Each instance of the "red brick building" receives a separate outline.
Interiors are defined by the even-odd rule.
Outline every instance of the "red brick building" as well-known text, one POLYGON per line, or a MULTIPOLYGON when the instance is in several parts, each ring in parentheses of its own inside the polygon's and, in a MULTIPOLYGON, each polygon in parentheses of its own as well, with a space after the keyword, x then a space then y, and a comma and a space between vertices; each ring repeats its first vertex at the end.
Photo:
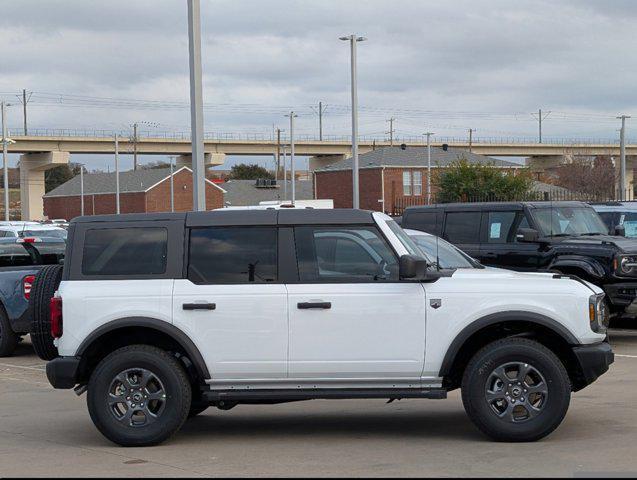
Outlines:
MULTIPOLYGON (((404 206, 425 204, 427 196, 427 149, 423 147, 384 147, 359 156, 360 208, 393 214, 400 211, 404 206)), ((351 158, 314 171, 316 199, 333 199, 335 208, 352 208, 352 162, 351 158)), ((444 149, 431 147, 432 196, 436 193, 435 178, 441 170, 462 157, 471 163, 493 164, 499 168, 510 169, 520 169, 522 165, 515 163, 475 154, 459 149, 444 149)))
MULTIPOLYGON (((120 213, 167 212, 171 210, 170 189, 170 169, 147 169, 120 173, 120 213)), ((114 173, 84 174, 84 215, 116 214, 116 181, 114 173)), ((81 191, 80 176, 77 176, 48 193, 44 197, 44 214, 49 218, 63 218, 69 220, 81 214, 81 191)), ((174 171, 174 200, 175 212, 191 211, 193 207, 193 194, 192 190, 193 180, 192 172, 187 166, 174 171)), ((225 189, 206 179, 206 209, 210 210, 223 207, 225 189)))

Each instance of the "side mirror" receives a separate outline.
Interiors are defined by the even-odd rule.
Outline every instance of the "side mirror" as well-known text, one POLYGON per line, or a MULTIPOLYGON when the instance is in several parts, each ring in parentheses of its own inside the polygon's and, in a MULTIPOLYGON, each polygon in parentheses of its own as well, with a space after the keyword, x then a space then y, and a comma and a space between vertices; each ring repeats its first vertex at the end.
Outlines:
POLYGON ((427 263, 425 259, 412 255, 404 255, 400 257, 399 264, 399 275, 401 280, 405 279, 418 280, 424 278, 427 270, 427 263))
POLYGON ((616 236, 618 236, 625 237, 626 235, 625 227, 622 225, 618 225, 614 227, 612 234, 616 236))
POLYGON ((531 243, 538 242, 539 238, 539 233, 537 230, 529 228, 520 228, 516 236, 518 242, 531 243))

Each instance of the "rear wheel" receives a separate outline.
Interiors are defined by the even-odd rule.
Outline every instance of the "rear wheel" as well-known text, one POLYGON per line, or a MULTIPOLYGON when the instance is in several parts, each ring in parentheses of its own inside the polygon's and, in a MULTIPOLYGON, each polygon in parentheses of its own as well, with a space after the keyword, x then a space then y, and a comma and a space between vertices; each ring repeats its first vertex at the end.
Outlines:
POLYGON ((88 386, 87 402, 90 415, 95 425, 104 436, 115 443, 127 447, 156 445, 168 439, 180 429, 187 417, 191 406, 191 386, 185 371, 176 359, 166 351, 148 345, 136 345, 122 348, 112 353, 102 360, 92 374, 88 386))
POLYGON ((537 342, 522 338, 508 338, 491 343, 474 355, 464 373, 462 384, 462 399, 466 411, 473 423, 484 433, 496 441, 523 442, 539 440, 554 431, 563 420, 569 406, 571 391, 570 379, 563 365, 553 352, 537 342))
POLYGON ((52 360, 58 356, 58 352, 53 342, 53 338, 51 335, 51 327, 49 307, 50 299, 52 298, 59 286, 61 281, 63 268, 61 265, 49 265, 42 268, 37 274, 32 286, 29 302, 29 309, 31 317, 31 329, 30 334, 32 343, 36 353, 42 360, 52 360))
POLYGON ((13 354, 18 343, 18 336, 12 330, 8 317, 3 308, 0 307, 0 357, 7 357, 13 354))

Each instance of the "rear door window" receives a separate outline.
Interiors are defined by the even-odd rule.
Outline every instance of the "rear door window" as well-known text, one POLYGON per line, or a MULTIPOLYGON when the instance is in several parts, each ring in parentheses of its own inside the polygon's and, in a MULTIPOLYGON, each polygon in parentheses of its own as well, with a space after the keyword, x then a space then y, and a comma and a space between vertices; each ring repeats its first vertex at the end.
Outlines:
POLYGON ((188 277, 194 284, 242 284, 273 283, 278 281, 277 260, 277 229, 273 227, 210 227, 208 228, 192 228, 190 236, 188 277))
POLYGON ((82 274, 88 276, 157 275, 166 273, 168 233, 167 228, 143 227, 141 228, 122 228, 90 229, 85 232, 82 266, 82 274))
POLYGON ((2 243, 0 246, 0 267, 6 267, 27 266, 34 265, 34 260, 32 256, 21 244, 13 243, 2 243))
POLYGON ((446 215, 445 229, 444 238, 454 244, 476 244, 480 243, 480 235, 481 211, 473 212, 448 212, 446 215))
POLYGON ((493 211, 487 213, 487 243, 506 243, 510 241, 511 235, 511 230, 515 222, 516 216, 516 212, 512 211, 493 211))

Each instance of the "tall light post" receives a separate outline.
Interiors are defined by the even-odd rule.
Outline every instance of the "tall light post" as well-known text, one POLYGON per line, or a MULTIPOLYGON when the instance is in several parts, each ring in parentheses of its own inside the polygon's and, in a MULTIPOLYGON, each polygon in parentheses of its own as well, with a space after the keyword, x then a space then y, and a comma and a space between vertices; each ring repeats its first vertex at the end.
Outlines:
POLYGON ((84 166, 80 164, 80 186, 81 208, 81 216, 84 216, 85 212, 84 197, 84 166))
POLYGON ((174 163, 175 157, 171 156, 170 159, 170 198, 171 212, 174 212, 174 163))
POLYGON ((283 153, 283 169, 284 191, 284 200, 287 201, 288 197, 287 176, 287 147, 283 145, 282 149, 283 153))
POLYGON ((430 137, 435 134, 431 132, 427 132, 424 134, 427 138, 427 170, 428 168, 427 175, 427 205, 431 204, 431 150, 430 137))
POLYGON ((205 211, 206 207, 205 194, 205 172, 204 159, 203 116, 201 42, 200 4, 200 0, 188 0, 189 53, 190 77, 191 126, 193 185, 193 211, 205 211))
POLYGON ((121 214, 120 205, 120 186, 119 163, 119 138, 118 134, 115 134, 115 166, 116 188, 116 214, 121 214))
POLYGON ((294 127, 295 119, 298 116, 292 111, 289 115, 285 115, 290 118, 290 160, 291 182, 291 205, 294 206, 296 198, 295 179, 295 150, 294 127))
POLYGON ((625 123, 626 119, 631 117, 626 115, 622 115, 617 117, 617 119, 621 119, 620 142, 620 191, 619 200, 624 200, 626 191, 626 160, 625 137, 625 123))
POLYGON ((8 159, 7 148, 9 141, 7 132, 6 111, 6 106, 5 102, 1 102, 2 139, 3 170, 4 179, 4 199, 5 221, 10 221, 9 191, 8 170, 8 159))
POLYGON ((350 42, 351 57, 351 70, 352 122, 352 171, 353 193, 353 208, 357 210, 360 206, 359 181, 358 135, 358 106, 357 83, 357 43, 365 40, 367 38, 354 35, 340 37, 340 40, 350 42))

